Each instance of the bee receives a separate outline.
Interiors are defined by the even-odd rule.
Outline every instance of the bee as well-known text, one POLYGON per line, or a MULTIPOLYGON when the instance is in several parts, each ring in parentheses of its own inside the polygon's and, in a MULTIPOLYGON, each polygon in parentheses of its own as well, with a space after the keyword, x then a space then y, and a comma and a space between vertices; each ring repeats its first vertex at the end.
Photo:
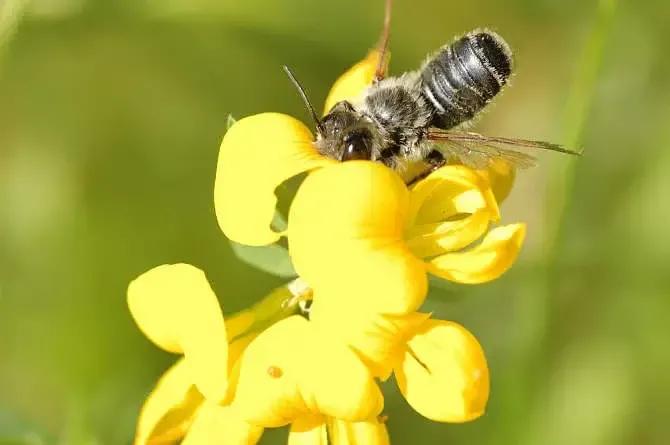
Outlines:
POLYGON ((397 77, 386 77, 384 58, 388 44, 391 2, 387 1, 386 19, 381 41, 380 58, 375 79, 357 100, 338 102, 323 118, 318 118, 302 87, 288 68, 283 67, 301 95, 315 123, 316 129, 315 147, 321 154, 340 161, 359 160, 379 161, 396 170, 404 170, 408 164, 421 161, 429 165, 425 171, 408 182, 412 184, 452 160, 474 168, 486 168, 492 160, 501 159, 517 167, 525 168, 535 165, 535 158, 517 148, 545 149, 575 155, 580 153, 549 142, 488 136, 458 129, 468 124, 483 111, 506 86, 513 72, 513 55, 509 46, 501 36, 491 30, 475 30, 444 46, 428 58, 418 70, 405 73, 397 77))

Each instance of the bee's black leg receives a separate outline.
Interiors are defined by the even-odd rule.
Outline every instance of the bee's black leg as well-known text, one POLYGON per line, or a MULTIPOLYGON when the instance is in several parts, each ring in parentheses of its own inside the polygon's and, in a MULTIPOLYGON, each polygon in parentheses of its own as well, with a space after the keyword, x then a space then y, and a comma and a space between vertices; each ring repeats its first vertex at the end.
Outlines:
POLYGON ((388 167, 393 168, 396 164, 396 158, 400 152, 400 147, 397 145, 392 145, 392 146, 385 148, 380 152, 379 156, 376 160, 381 162, 388 167))
POLYGON ((407 186, 411 186, 430 175, 433 172, 446 164, 446 160, 443 155, 439 150, 435 149, 428 153, 428 154, 424 160, 429 166, 428 168, 410 180, 407 184, 407 186))
POLYGON ((378 82, 384 79, 386 75, 388 64, 387 56, 389 39, 390 39, 390 26, 391 20, 392 0, 386 0, 385 7, 385 15, 383 28, 378 45, 379 59, 375 74, 374 83, 378 82))

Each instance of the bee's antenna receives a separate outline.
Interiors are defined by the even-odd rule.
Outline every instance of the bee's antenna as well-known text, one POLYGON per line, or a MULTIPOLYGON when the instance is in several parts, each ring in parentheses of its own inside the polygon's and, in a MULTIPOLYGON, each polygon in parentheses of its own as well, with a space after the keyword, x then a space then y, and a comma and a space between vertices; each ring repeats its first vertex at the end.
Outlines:
POLYGON ((311 115, 312 119, 313 119, 318 133, 323 134, 323 128, 321 123, 304 89, 300 83, 296 78, 290 69, 284 64, 283 68, 286 73, 291 81, 297 89, 307 108, 311 115))
POLYGON ((385 11, 383 28, 378 45, 379 57, 379 61, 375 73, 375 83, 381 80, 386 76, 387 66, 386 62, 389 42, 390 38, 390 31, 392 8, 392 0, 385 0, 385 11))

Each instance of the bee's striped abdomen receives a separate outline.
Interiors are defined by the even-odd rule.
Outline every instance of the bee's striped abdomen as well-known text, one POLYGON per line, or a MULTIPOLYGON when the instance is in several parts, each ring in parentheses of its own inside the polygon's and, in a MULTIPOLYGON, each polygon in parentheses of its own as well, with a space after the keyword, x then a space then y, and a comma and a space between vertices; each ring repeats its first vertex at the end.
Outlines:
POLYGON ((423 67, 421 73, 423 94, 434 107, 432 126, 444 129, 448 129, 471 119, 497 95, 508 80, 512 70, 512 56, 508 46, 499 35, 489 32, 479 32, 466 35, 450 45, 445 47, 423 67))

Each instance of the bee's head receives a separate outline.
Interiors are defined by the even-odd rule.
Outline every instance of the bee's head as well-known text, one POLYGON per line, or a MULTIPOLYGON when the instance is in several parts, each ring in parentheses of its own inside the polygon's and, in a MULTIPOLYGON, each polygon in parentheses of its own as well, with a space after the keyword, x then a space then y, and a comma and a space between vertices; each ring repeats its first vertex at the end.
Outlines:
POLYGON ((370 125, 353 107, 349 102, 343 101, 336 104, 327 115, 320 120, 316 143, 317 149, 323 154, 334 159, 342 161, 357 160, 370 160, 373 156, 373 138, 370 125))
POLYGON ((361 116, 349 102, 345 101, 338 102, 327 115, 319 119, 304 89, 287 66, 283 68, 298 91, 312 117, 316 127, 317 135, 315 144, 319 152, 329 157, 340 161, 357 160, 368 160, 373 159, 373 143, 372 128, 369 122, 361 116))

